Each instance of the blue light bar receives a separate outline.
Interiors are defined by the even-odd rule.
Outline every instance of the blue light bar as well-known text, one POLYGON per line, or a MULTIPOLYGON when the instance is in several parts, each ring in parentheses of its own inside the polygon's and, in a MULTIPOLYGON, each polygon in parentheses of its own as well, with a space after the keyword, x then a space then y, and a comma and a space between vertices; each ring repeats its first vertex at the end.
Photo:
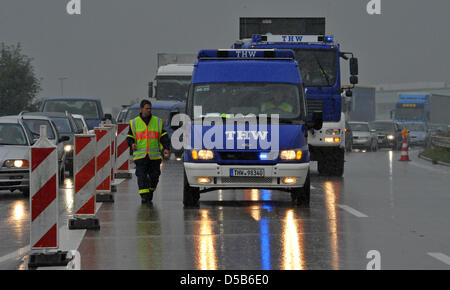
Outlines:
POLYGON ((199 51, 198 55, 198 59, 211 58, 233 58, 243 59, 266 58, 285 58, 294 59, 295 57, 293 50, 283 49, 219 49, 217 50, 203 50, 199 51))

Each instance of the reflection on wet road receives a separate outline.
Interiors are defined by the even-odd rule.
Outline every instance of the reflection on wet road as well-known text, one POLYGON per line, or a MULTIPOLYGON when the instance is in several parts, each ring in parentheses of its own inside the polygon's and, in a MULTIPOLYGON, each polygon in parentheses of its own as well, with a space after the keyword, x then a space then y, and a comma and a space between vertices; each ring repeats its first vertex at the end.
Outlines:
MULTIPOLYGON (((100 219, 101 230, 87 232, 79 248, 82 259, 82 269, 196 269, 203 270, 226 269, 365 269, 368 262, 366 256, 369 251, 376 250, 381 253, 382 269, 448 269, 447 265, 427 254, 431 252, 450 254, 449 244, 450 234, 446 229, 450 218, 448 208, 450 197, 447 193, 449 170, 437 171, 418 161, 407 163, 398 162, 399 153, 387 150, 371 153, 353 152, 347 156, 346 170, 343 178, 322 177, 317 174, 316 165, 312 163, 311 175, 312 189, 310 209, 292 205, 289 193, 272 190, 255 189, 237 190, 220 190, 202 194, 199 208, 184 208, 182 204, 182 185, 183 167, 180 161, 171 161, 164 163, 162 176, 152 206, 142 205, 138 196, 135 176, 119 185, 115 194, 115 203, 103 204, 96 216, 100 219), (364 214, 353 214, 350 209, 364 214)), ((18 193, 0 195, 1 232, 0 257, 27 245, 29 237, 29 214, 28 201, 18 193)), ((66 221, 73 208, 73 186, 70 179, 66 179, 60 193, 60 221, 66 221)), ((20 259, 0 263, 0 269, 21 268, 20 259)))

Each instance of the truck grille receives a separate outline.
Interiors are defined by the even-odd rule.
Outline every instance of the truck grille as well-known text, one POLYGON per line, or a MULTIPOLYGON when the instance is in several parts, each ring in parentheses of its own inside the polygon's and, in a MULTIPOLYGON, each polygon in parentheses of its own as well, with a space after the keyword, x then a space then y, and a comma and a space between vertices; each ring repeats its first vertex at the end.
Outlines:
POLYGON ((308 115, 312 115, 313 112, 318 111, 323 111, 323 100, 319 99, 308 99, 307 102, 307 113, 308 115))
POLYGON ((222 160, 259 160, 259 153, 257 152, 240 152, 225 151, 221 152, 218 152, 219 155, 222 160))

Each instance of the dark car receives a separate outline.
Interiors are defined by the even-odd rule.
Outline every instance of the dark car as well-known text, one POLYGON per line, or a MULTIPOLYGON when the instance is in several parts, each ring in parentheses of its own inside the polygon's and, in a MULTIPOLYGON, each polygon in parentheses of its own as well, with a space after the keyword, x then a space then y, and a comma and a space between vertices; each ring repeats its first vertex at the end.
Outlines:
POLYGON ((377 151, 378 147, 378 142, 377 137, 370 127, 368 122, 349 122, 349 124, 353 133, 353 140, 352 144, 353 148, 364 149, 368 151, 377 151))
MULTIPOLYGON (((163 129, 168 133, 169 139, 171 138, 173 131, 170 124, 171 120, 171 114, 177 113, 185 111, 185 102, 166 100, 158 100, 150 99, 152 106, 152 114, 162 119, 163 119, 163 129)), ((128 123, 133 119, 139 115, 140 111, 140 106, 138 103, 127 108, 127 111, 123 122, 128 123)), ((176 157, 180 157, 183 153, 183 149, 176 150, 171 147, 171 152, 175 154, 176 157)))
POLYGON ((91 130, 98 126, 105 117, 102 106, 101 101, 97 99, 85 98, 70 98, 66 97, 64 98, 52 98, 44 99, 40 111, 43 112, 59 112, 63 113, 67 111, 72 114, 78 114, 83 115, 86 122, 89 130, 91 130))
POLYGON ((377 120, 369 123, 371 128, 377 137, 378 145, 380 148, 384 147, 391 148, 394 150, 401 150, 402 146, 402 137, 403 139, 402 132, 403 128, 402 125, 392 120, 377 120))
POLYGON ((46 116, 50 118, 55 124, 57 129, 60 136, 68 136, 69 140, 64 142, 64 149, 66 153, 65 166, 66 170, 68 170, 71 177, 73 177, 73 155, 74 139, 74 135, 83 133, 83 131, 78 128, 74 119, 70 113, 48 112, 27 112, 22 114, 25 116, 30 116, 34 115, 39 116, 46 116))

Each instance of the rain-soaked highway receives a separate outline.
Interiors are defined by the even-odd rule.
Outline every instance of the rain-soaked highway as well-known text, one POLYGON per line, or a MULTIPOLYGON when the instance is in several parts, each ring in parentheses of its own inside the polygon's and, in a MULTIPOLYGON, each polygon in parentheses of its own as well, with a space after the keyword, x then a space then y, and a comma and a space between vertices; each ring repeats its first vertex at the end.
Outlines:
MULTIPOLYGON (((60 239, 74 241, 70 234, 80 233, 78 246, 82 269, 246 269, 365 269, 372 258, 369 251, 379 251, 381 269, 450 269, 450 209, 450 168, 432 164, 417 157, 418 150, 409 151, 411 162, 400 162, 400 153, 387 150, 375 152, 353 152, 347 154, 344 178, 318 176, 315 162, 311 167, 312 179, 311 208, 294 207, 288 193, 269 190, 238 190, 216 191, 202 194, 198 208, 184 208, 182 202, 182 162, 173 160, 164 162, 161 177, 152 207, 141 204, 137 191, 136 176, 131 180, 125 180, 118 186, 114 203, 99 203, 97 214, 101 227, 100 231, 61 231, 67 227, 67 218, 73 204, 73 189, 60 189, 60 239)), ((29 201, 19 193, 1 192, 0 197, 0 269, 25 269, 29 243, 29 201)))

